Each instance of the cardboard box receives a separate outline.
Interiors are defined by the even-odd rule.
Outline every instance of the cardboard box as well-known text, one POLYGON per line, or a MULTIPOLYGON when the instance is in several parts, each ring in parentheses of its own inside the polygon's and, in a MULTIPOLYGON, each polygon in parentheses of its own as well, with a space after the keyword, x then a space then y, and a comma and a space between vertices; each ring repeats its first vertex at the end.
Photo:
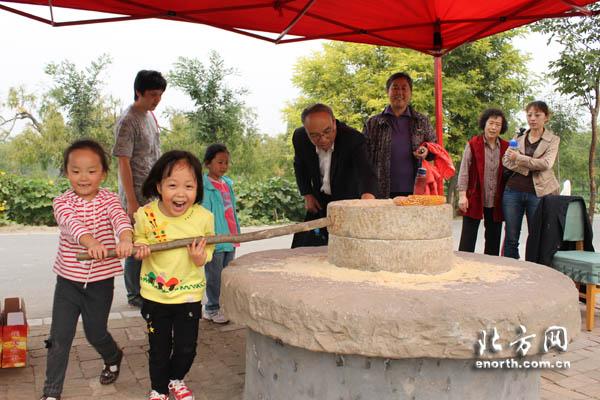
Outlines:
POLYGON ((1 368, 25 367, 27 354, 27 342, 28 328, 24 301, 20 298, 5 298, 4 305, 1 316, 2 323, 1 330, 1 340, 2 344, 1 363, 1 368))

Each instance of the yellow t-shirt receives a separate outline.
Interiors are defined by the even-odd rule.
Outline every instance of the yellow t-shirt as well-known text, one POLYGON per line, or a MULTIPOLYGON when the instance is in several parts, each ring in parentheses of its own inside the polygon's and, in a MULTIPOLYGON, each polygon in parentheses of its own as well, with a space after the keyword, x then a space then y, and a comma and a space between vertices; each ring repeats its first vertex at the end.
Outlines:
MULTIPOLYGON (((196 266, 185 247, 155 252, 143 260, 140 276, 140 291, 143 298, 153 301, 166 304, 177 304, 201 301, 206 287, 204 268, 196 266)), ((134 243, 153 244, 191 237, 214 235, 214 218, 212 213, 200 205, 196 204, 189 208, 186 213, 178 217, 170 217, 163 214, 159 209, 157 200, 137 209, 135 214, 134 243)), ((214 245, 206 245, 207 262, 212 259, 214 245)))

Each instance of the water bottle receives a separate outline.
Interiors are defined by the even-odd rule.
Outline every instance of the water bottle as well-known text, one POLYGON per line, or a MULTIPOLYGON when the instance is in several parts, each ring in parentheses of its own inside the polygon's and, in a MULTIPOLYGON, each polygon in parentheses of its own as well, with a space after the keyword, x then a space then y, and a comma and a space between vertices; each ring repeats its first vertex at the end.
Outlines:
POLYGON ((427 170, 424 168, 418 168, 415 180, 413 192, 414 195, 421 195, 428 194, 427 191, 427 182, 426 178, 427 170))
POLYGON ((514 149, 512 150, 518 151, 518 147, 519 147, 518 143, 516 139, 511 139, 509 142, 509 148, 514 149))

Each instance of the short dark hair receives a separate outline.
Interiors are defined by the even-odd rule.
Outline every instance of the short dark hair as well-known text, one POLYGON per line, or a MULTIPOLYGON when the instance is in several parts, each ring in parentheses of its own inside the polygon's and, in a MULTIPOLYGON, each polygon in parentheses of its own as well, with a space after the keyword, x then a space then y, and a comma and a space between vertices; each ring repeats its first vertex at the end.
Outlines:
POLYGON ((389 91, 389 89, 394 81, 401 78, 405 79, 408 83, 411 90, 412 92, 413 86, 413 81, 409 74, 405 72, 396 72, 389 77, 386 82, 386 91, 389 91))
POLYGON ((205 165, 209 164, 216 156, 219 153, 225 153, 229 154, 229 152, 227 148, 224 144, 218 143, 214 144, 212 144, 206 149, 203 161, 205 165))
POLYGON ((83 149, 87 149, 97 154, 100 159, 103 171, 104 172, 108 172, 109 168, 109 158, 107 153, 103 147, 99 143, 94 140, 90 139, 81 139, 74 142, 68 147, 67 147, 63 153, 63 163, 61 172, 64 176, 66 174, 69 157, 71 153, 77 150, 83 149))
POLYGON ((167 82, 160 72, 152 70, 140 70, 137 74, 134 83, 134 100, 138 99, 137 91, 143 95, 148 90, 160 90, 165 91, 167 86, 167 82))
POLYGON ((188 151, 177 150, 173 150, 165 153, 158 159, 151 169, 142 187, 142 195, 148 198, 162 198, 158 191, 157 186, 161 180, 171 175, 174 165, 181 161, 187 163, 193 170, 197 183, 196 203, 201 203, 203 198, 203 184, 202 167, 198 158, 188 151))
POLYGON ((527 111, 531 108, 535 108, 541 111, 547 116, 551 115, 550 114, 549 108, 547 104, 543 101, 533 101, 527 104, 525 108, 526 112, 527 111))
POLYGON ((501 135, 506 132, 508 128, 508 124, 505 116, 502 110, 495 108, 489 108, 484 110, 480 116, 479 121, 479 128, 483 131, 487 122, 490 117, 502 117, 502 126, 500 132, 501 135))
POLYGON ((332 108, 322 103, 316 103, 304 109, 301 115, 301 120, 304 125, 305 120, 310 114, 320 112, 324 112, 328 113, 331 117, 332 119, 336 119, 335 118, 332 108))

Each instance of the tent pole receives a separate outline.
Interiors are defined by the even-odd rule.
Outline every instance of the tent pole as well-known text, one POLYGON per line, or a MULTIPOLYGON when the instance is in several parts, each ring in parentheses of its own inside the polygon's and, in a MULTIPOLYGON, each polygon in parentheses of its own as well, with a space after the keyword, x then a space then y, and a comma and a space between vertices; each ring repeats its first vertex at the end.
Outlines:
POLYGON ((442 56, 434 56, 434 75, 435 97, 435 107, 436 127, 437 143, 443 146, 443 137, 442 128, 443 124, 442 103, 442 56))

